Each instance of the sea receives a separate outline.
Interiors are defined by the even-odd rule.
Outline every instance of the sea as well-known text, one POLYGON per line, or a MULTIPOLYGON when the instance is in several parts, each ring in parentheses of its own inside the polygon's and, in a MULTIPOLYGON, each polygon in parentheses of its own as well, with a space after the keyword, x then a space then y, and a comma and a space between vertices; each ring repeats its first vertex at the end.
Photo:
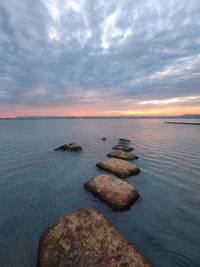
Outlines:
MULTIPOLYGON (((0 267, 36 267, 38 246, 42 232, 52 223, 59 218, 83 207, 92 207, 103 213, 115 226, 122 235, 151 262, 154 267, 195 267, 200 266, 200 125, 165 124, 166 119, 19 119, 0 120, 0 267), (83 186, 89 179, 105 172, 96 168, 96 163, 106 158, 106 154, 112 151, 112 147, 117 144, 119 138, 127 138, 131 141, 130 145, 134 147, 134 152, 140 158, 132 162, 142 170, 138 175, 130 177, 125 180, 135 187, 141 196, 138 200, 128 211, 117 212, 86 191, 83 186), (83 148, 83 152, 71 152, 53 151, 56 147, 73 142, 81 144, 83 148), (103 136, 108 140, 102 141, 103 136)), ((184 119, 180 121, 193 122, 200 122, 199 119, 184 119)))

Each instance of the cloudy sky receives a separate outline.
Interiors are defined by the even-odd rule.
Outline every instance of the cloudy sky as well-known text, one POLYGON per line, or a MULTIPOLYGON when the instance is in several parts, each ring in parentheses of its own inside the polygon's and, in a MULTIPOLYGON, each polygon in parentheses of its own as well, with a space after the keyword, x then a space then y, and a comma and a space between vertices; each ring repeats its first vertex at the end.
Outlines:
POLYGON ((19 0, 1 0, 0 5, 0 117, 23 115, 121 115, 148 115, 200 113, 200 0, 194 0, 112 0, 108 1, 96 0, 19 0))

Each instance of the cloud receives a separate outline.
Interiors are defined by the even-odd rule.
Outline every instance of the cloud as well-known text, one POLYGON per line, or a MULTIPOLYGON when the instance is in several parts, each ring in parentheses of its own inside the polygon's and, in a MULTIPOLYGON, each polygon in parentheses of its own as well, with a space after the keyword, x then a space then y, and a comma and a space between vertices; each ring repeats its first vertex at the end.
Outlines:
MULTIPOLYGON (((122 107, 131 108, 132 102, 139 108, 141 102, 154 105, 156 100, 160 104, 171 104, 170 99, 178 100, 198 96, 200 91, 200 2, 196 0, 174 0, 108 1, 81 0, 77 1, 49 0, 22 0, 18 1, 2 0, 0 6, 0 105, 27 105, 28 107, 66 105, 80 104, 84 102, 89 105, 97 101, 104 101, 103 109, 108 110, 111 100, 113 108, 118 106, 120 101, 122 107)), ((188 101, 182 101, 186 106, 188 101)))
POLYGON ((162 104, 166 104, 179 103, 179 102, 181 103, 190 101, 195 100, 199 100, 200 98, 200 96, 190 96, 190 97, 174 98, 170 99, 158 100, 152 100, 142 101, 139 103, 144 105, 149 104, 154 104, 158 105, 162 104))

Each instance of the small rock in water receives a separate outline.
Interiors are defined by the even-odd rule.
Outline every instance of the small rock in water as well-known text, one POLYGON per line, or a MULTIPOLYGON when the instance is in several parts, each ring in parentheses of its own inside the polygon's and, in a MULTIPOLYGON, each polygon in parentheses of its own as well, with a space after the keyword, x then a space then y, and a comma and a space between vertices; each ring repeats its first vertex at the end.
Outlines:
POLYGON ((130 160, 138 159, 138 156, 134 154, 133 154, 130 152, 126 152, 122 150, 117 150, 117 151, 109 153, 110 154, 107 154, 108 157, 119 158, 119 159, 130 160))
POLYGON ((122 150, 123 147, 120 145, 116 145, 111 148, 117 150, 122 150))
POLYGON ((130 140, 122 138, 119 138, 119 141, 126 142, 130 142, 130 140))
POLYGON ((66 144, 55 149, 56 150, 71 151, 81 151, 82 149, 81 145, 76 143, 69 143, 71 144, 66 144))
POLYGON ((116 146, 112 147, 112 149, 117 150, 122 150, 126 152, 129 152, 135 149, 133 148, 128 146, 122 145, 114 145, 116 146))
POLYGON ((140 172, 139 168, 134 165, 131 163, 125 160, 113 158, 109 158, 97 163, 96 165, 101 169, 113 173, 119 177, 124 178, 129 177, 129 176, 138 174, 140 172))
POLYGON ((106 138, 102 138, 103 141, 104 139, 104 141, 108 139, 106 138))
POLYGON ((57 266, 62 267, 66 266, 71 267, 120 267, 124 266, 135 267, 151 267, 152 265, 127 241, 117 230, 114 226, 103 214, 92 208, 83 208, 73 212, 70 214, 60 218, 44 231, 40 241, 38 253, 38 267, 55 267, 57 266))
POLYGON ((129 142, 124 141, 120 141, 119 140, 118 145, 124 146, 128 146, 129 142))
POLYGON ((130 152, 130 151, 134 150, 134 148, 127 146, 125 148, 124 146, 122 150, 126 152, 130 152))
POLYGON ((134 187, 128 183, 122 180, 109 175, 99 175, 86 182, 84 186, 87 189, 95 196, 112 207, 114 209, 122 211, 127 209, 139 198, 139 194, 138 193, 134 187))

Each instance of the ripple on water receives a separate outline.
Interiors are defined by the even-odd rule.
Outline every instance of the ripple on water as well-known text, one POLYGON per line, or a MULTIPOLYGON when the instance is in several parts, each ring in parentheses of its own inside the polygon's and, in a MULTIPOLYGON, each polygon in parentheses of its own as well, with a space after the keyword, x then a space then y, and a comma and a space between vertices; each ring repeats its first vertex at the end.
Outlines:
POLYGON ((199 239, 200 219, 199 209, 200 203, 199 191, 200 187, 200 159, 199 155, 200 147, 199 130, 195 127, 177 127, 170 125, 165 125, 162 120, 140 120, 136 119, 118 120, 32 120, 0 122, 1 129, 0 134, 0 212, 1 216, 0 225, 0 263, 1 267, 13 266, 17 267, 28 266, 36 266, 38 241, 43 230, 56 219, 74 210, 84 206, 96 208, 105 214, 116 226, 121 233, 152 262, 154 267, 198 266, 200 260, 199 251, 200 243, 199 239), (116 212, 86 191, 82 186, 86 181, 96 175, 103 173, 96 166, 97 161, 104 159, 121 137, 131 140, 130 146, 136 148, 133 152, 139 156, 138 160, 133 162, 141 169, 140 174, 127 179, 140 193, 141 197, 129 210, 122 213, 116 212), (55 152, 54 148, 65 143, 75 142, 80 143, 84 149, 81 153, 65 153, 55 152), (104 143, 101 137, 108 137, 104 143))

